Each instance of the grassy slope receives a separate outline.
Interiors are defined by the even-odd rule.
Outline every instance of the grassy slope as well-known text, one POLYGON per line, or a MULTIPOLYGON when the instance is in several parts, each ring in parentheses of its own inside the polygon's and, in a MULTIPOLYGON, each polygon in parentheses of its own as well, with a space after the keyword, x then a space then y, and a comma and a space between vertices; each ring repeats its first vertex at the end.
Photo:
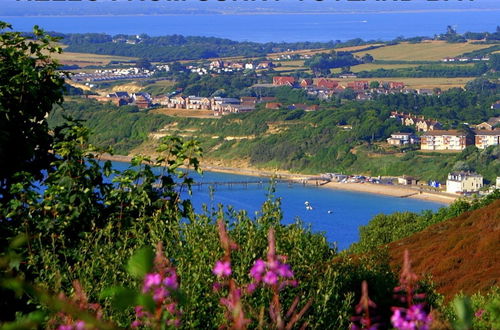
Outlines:
POLYGON ((396 242, 389 244, 389 251, 393 266, 399 269, 405 248, 409 250, 412 262, 412 268, 418 275, 431 274, 437 290, 449 299, 461 291, 470 294, 480 291, 484 292, 495 285, 500 285, 500 229, 500 199, 487 206, 471 212, 467 212, 457 217, 434 225, 421 232, 396 242))

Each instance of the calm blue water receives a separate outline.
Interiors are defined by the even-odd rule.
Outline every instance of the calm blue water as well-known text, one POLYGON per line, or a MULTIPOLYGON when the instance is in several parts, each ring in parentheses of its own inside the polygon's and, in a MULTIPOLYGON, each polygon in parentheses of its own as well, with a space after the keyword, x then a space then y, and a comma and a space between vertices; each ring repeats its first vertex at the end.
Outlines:
MULTIPOLYGON (((311 224, 313 232, 324 232, 329 242, 336 242, 340 250, 347 248, 350 244, 358 240, 358 226, 367 224, 374 215, 382 213, 388 214, 399 211, 408 211, 419 212, 423 210, 436 210, 445 205, 438 203, 405 198, 399 198, 363 193, 343 191, 321 187, 281 184, 276 187, 275 196, 281 198, 285 224, 293 223, 298 216, 307 224, 311 224), (304 202, 309 201, 314 210, 306 210, 304 202), (329 210, 334 212, 329 214, 329 210)), ((237 210, 246 210, 251 218, 255 218, 255 212, 259 211, 266 198, 268 187, 264 186, 260 188, 256 185, 249 185, 248 188, 238 187, 217 186, 212 200, 208 186, 201 189, 194 187, 192 197, 186 194, 185 198, 191 198, 196 211, 201 212, 202 203, 215 208, 220 203, 226 206, 231 205, 237 210)), ((204 182, 255 181, 259 178, 249 176, 210 172, 205 172, 202 177, 194 176, 196 182, 204 182)), ((114 162, 114 168, 121 170, 126 169, 129 164, 114 162)))
POLYGON ((366 40, 391 40, 399 36, 409 37, 416 36, 432 36, 445 32, 447 24, 453 26, 461 33, 468 31, 494 31, 499 23, 500 9, 498 7, 488 11, 461 11, 397 13, 393 12, 346 14, 348 13, 306 14, 288 14, 224 15, 216 14, 202 15, 128 16, 92 16, 70 17, 66 16, 38 17, 4 16, 0 14, 0 20, 10 22, 17 31, 31 31, 33 25, 37 24, 45 30, 71 33, 100 32, 110 34, 137 34, 146 33, 152 36, 177 34, 186 35, 221 37, 239 41, 275 42, 318 41, 345 40, 359 38, 366 40))

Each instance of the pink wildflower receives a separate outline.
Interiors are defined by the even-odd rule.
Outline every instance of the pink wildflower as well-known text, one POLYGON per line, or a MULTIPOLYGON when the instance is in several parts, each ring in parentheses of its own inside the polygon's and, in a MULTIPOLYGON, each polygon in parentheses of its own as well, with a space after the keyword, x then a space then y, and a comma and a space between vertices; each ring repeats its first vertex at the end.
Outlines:
POLYGON ((432 317, 423 310, 422 305, 412 305, 409 309, 399 308, 395 308, 391 320, 392 323, 395 328, 401 330, 425 330, 429 329, 432 322, 432 317))
POLYGON ((213 267, 213 272, 216 276, 221 277, 225 277, 231 275, 232 271, 231 268, 230 261, 217 261, 214 268, 213 267))
POLYGON ((143 288, 143 292, 147 292, 148 291, 154 286, 160 285, 162 278, 160 274, 156 273, 152 273, 150 274, 146 274, 144 280, 143 288))
POLYGON ((163 287, 159 287, 155 289, 154 288, 153 297, 154 301, 156 302, 160 302, 164 299, 169 295, 169 292, 163 287))
POLYGON ((165 278, 163 281, 163 284, 169 288, 173 289, 177 289, 178 287, 177 275, 174 270, 174 272, 172 272, 170 276, 165 278))
POLYGON ((292 278, 294 276, 293 272, 291 268, 288 264, 280 264, 277 269, 277 274, 282 277, 288 278, 292 278))
POLYGON ((265 271, 266 267, 266 263, 263 260, 259 259, 257 260, 256 260, 253 266, 250 271, 250 275, 258 282, 260 282, 262 279, 262 275, 265 271))
POLYGON ((266 284, 273 285, 277 283, 278 281, 278 277, 276 273, 272 271, 267 271, 263 279, 263 280, 266 284))

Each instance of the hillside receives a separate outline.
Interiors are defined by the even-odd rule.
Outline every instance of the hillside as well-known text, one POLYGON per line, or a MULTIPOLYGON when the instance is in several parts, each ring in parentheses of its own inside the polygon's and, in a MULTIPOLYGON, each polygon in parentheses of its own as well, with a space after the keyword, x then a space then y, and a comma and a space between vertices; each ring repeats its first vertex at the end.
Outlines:
POLYGON ((434 225, 421 232, 396 242, 389 244, 389 252, 391 259, 391 265, 398 269, 403 258, 404 249, 409 249, 411 258, 413 270, 420 276, 431 274, 437 290, 449 299, 461 291, 470 294, 480 291, 484 292, 495 285, 500 285, 500 229, 500 199, 485 207, 471 212, 466 212, 457 217, 434 225))

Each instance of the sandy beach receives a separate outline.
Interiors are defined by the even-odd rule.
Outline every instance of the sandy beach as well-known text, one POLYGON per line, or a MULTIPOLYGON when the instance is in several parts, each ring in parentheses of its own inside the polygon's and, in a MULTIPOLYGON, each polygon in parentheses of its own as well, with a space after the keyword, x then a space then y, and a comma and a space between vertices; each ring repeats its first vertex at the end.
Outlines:
POLYGON ((411 198, 432 201, 441 203, 450 204, 458 198, 458 196, 439 192, 421 191, 417 188, 413 188, 396 185, 377 184, 369 183, 348 183, 330 182, 323 186, 325 188, 345 190, 368 193, 391 196, 403 198, 411 198))
MULTIPOLYGON (((442 192, 434 192, 418 189, 420 188, 407 186, 366 183, 351 183, 329 182, 318 187, 325 189, 334 189, 351 191, 391 196, 396 197, 418 199, 436 202, 446 204, 450 204, 460 197, 442 192)), ((319 175, 312 175, 293 173, 286 171, 270 171, 249 167, 239 168, 227 167, 204 163, 200 166, 204 171, 228 173, 264 177, 275 177, 285 179, 298 180, 302 180, 313 177, 317 177, 319 175)), ((132 156, 101 154, 98 159, 105 160, 125 162, 130 162, 132 156)), ((316 181, 312 181, 311 184, 316 184, 316 181)))

